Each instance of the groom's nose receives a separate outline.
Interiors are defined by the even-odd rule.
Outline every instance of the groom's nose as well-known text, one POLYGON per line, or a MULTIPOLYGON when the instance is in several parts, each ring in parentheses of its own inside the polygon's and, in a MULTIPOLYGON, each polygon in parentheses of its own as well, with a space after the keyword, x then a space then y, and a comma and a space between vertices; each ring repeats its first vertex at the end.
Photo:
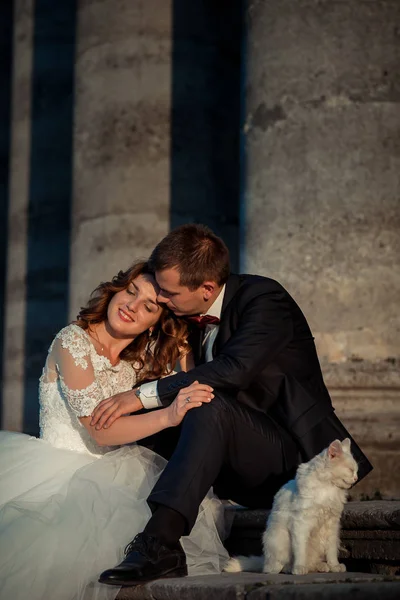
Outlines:
POLYGON ((168 297, 163 295, 162 292, 159 292, 158 296, 157 294, 157 301, 163 303, 164 303, 168 302, 169 298, 168 297))

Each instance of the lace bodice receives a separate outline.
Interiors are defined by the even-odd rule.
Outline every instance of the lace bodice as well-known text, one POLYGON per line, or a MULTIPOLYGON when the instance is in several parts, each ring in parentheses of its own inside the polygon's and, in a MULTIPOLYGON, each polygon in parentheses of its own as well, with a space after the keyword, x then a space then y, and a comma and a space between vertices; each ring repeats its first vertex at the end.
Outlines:
POLYGON ((99 446, 90 436, 87 430, 80 422, 79 417, 90 416, 93 410, 100 401, 113 395, 134 388, 135 372, 131 364, 126 361, 121 360, 116 366, 112 366, 108 358, 97 353, 88 334, 77 325, 71 324, 59 332, 50 347, 39 385, 40 419, 40 437, 56 447, 68 449, 100 456, 114 448, 99 446))

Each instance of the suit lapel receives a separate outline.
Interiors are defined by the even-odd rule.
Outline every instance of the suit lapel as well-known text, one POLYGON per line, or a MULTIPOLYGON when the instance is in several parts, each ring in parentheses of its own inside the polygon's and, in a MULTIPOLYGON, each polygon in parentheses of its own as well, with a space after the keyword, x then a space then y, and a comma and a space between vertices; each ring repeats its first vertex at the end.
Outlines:
MULTIPOLYGON (((218 334, 213 344, 212 353, 214 357, 219 347, 219 342, 221 339, 225 343, 227 335, 229 338, 229 330, 227 321, 224 318, 226 310, 240 286, 241 280, 239 275, 231 274, 227 280, 221 313, 221 321, 218 334)), ((204 332, 191 324, 188 341, 192 349, 195 365, 198 365, 205 361, 202 358, 202 344, 204 336, 204 332)))
POLYGON ((240 276, 235 274, 231 274, 228 279, 226 286, 224 298, 222 307, 221 316, 221 320, 223 319, 225 310, 235 295, 240 286, 240 276))
POLYGON ((201 360, 202 350, 203 332, 199 329, 197 327, 191 326, 191 331, 190 331, 188 340, 190 345, 192 349, 195 365, 200 364, 201 360))
POLYGON ((233 299, 241 284, 240 276, 235 274, 231 274, 228 279, 226 285, 224 298, 221 313, 221 320, 218 333, 214 342, 212 350, 213 357, 215 357, 220 347, 221 343, 225 343, 226 339, 230 336, 229 325, 227 318, 227 313, 230 312, 226 310, 233 299))

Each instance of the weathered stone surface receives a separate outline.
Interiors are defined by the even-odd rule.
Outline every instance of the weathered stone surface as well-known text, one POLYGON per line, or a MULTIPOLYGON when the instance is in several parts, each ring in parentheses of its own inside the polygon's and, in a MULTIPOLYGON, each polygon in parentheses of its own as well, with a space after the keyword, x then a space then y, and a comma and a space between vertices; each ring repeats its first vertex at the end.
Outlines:
POLYGON ((344 598, 348 598, 352 600, 375 600, 380 597, 386 600, 397 600, 400 590, 397 584, 384 582, 380 583, 340 583, 335 585, 315 584, 314 585, 308 584, 304 585, 275 587, 260 587, 246 595, 246 600, 329 600, 338 600, 344 598))
MULTIPOLYGON (((351 502, 346 505, 342 519, 341 544, 340 557, 345 560, 366 561, 365 568, 371 570, 371 563, 375 563, 387 561, 396 563, 400 568, 400 502, 392 501, 372 501, 370 502, 351 502)), ((263 510, 236 510, 231 533, 226 543, 228 551, 232 554, 258 554, 262 552, 261 539, 269 511, 263 510)))
MULTIPOLYGON (((342 519, 342 529, 356 530, 365 529, 371 530, 380 529, 400 529, 400 501, 367 501, 365 502, 348 502, 344 509, 342 519)), ((233 528, 253 528, 257 529, 264 528, 269 511, 261 509, 257 510, 240 509, 234 508, 229 510, 234 510, 233 528)))
POLYGON ((342 530, 341 535, 342 540, 351 539, 369 539, 392 540, 400 540, 400 530, 342 530))
MULTIPOLYGON (((353 361, 351 366, 346 369, 349 379, 343 382, 343 387, 330 389, 333 404, 337 414, 374 466, 373 471, 352 489, 350 495, 354 499, 373 499, 375 495, 386 499, 399 498, 400 480, 400 471, 398 467, 398 456, 400 445, 400 402, 395 380, 398 376, 399 368, 396 361, 382 365, 375 364, 376 369, 369 371, 367 366, 361 361, 353 361)), ((340 373, 336 373, 335 377, 339 377, 340 373)), ((340 385, 337 379, 335 385, 340 385)))
POLYGON ((400 529, 400 501, 368 501, 366 502, 349 502, 345 507, 342 520, 342 529, 352 529, 356 530, 363 529, 400 529))
POLYGON ((15 23, 14 28, 12 111, 11 134, 9 209, 7 230, 8 236, 7 261, 3 314, 4 318, 4 355, 2 386, 3 405, 2 410, 2 428, 19 432, 23 427, 24 395, 25 340, 26 298, 28 208, 29 200, 30 166, 30 147, 32 63, 32 46, 34 22, 34 2, 30 0, 17 0, 14 5, 15 23))
POLYGON ((371 539, 365 538, 363 539, 341 539, 341 546, 340 557, 343 559, 353 559, 373 561, 397 561, 400 570, 400 539, 385 539, 375 538, 371 539))
POLYGON ((389 583, 383 576, 360 573, 340 573, 297 576, 289 575, 271 575, 247 573, 239 574, 225 574, 210 576, 160 580, 141 586, 122 589, 118 595, 118 600, 178 600, 231 600, 258 600, 262 598, 289 598, 306 600, 310 598, 339 598, 346 597, 353 599, 370 598, 374 600, 380 595, 385 598, 397 598, 400 591, 400 579, 393 577, 389 583))
POLYGON ((362 0, 343 1, 285 0, 265 2, 249 0, 247 4, 246 104, 245 119, 246 178, 244 207, 246 256, 243 261, 243 270, 264 274, 280 281, 299 303, 310 323, 317 345, 326 382, 334 398, 340 396, 341 404, 358 392, 358 410, 345 423, 377 468, 353 492, 372 496, 377 488, 384 497, 400 497, 400 470, 394 469, 395 453, 399 449, 396 428, 400 413, 400 322, 398 309, 400 240, 399 232, 400 147, 398 134, 400 127, 400 77, 396 65, 400 57, 400 37, 394 24, 400 20, 400 3, 396 0, 369 2, 362 0), (388 396, 397 405, 385 416, 388 396))
POLYGON ((400 55, 400 39, 392 24, 400 18, 400 4, 395 0, 383 0, 374 3, 356 0, 349 4, 338 0, 323 2, 283 0, 279 2, 248 2, 248 52, 246 122, 247 173, 246 210, 248 268, 277 278, 287 285, 309 317, 324 362, 342 364, 354 357, 371 362, 399 356, 398 332, 400 324, 396 306, 400 282, 396 265, 400 254, 398 196, 400 182, 398 130, 399 124, 400 79, 394 66, 400 55))
POLYGON ((87 300, 89 294, 98 284, 126 268, 135 260, 146 258, 154 246, 169 230, 170 181, 171 55, 172 39, 172 9, 170 1, 153 0, 130 2, 124 0, 96 2, 91 0, 78 1, 75 120, 74 141, 74 184, 71 243, 70 304, 70 317, 75 318, 78 310, 87 300))

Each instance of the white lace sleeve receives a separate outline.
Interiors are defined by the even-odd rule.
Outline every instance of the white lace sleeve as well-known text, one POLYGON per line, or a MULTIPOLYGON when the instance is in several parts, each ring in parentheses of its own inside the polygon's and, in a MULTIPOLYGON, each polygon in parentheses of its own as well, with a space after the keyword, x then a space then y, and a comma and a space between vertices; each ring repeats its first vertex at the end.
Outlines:
POLYGON ((78 417, 90 416, 94 409, 100 401, 104 399, 103 393, 96 380, 94 369, 90 357, 90 343, 85 332, 78 330, 76 326, 70 326, 59 332, 53 344, 51 351, 53 353, 54 359, 60 380, 61 390, 68 404, 78 417))

